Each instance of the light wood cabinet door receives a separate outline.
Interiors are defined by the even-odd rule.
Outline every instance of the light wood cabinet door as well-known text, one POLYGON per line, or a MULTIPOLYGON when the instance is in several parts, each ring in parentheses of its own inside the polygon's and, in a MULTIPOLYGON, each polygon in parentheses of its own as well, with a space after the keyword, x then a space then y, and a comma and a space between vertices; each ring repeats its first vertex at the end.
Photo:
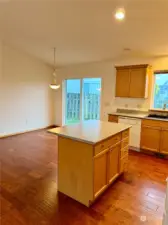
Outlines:
POLYGON ((111 147, 108 153, 108 161, 109 159, 108 166, 109 164, 108 169, 108 182, 110 183, 118 176, 119 172, 119 159, 120 155, 121 143, 113 147, 111 147))
POLYGON ((118 123, 118 116, 117 115, 113 115, 109 114, 108 116, 108 120, 109 122, 113 122, 118 123))
POLYGON ((168 154, 168 130, 162 130, 161 132, 161 136, 160 149, 160 153, 167 154, 168 154))
POLYGON ((146 68, 132 68, 130 72, 130 84, 129 97, 134 98, 145 98, 146 96, 146 68))
POLYGON ((106 188, 107 184, 107 158, 108 154, 107 151, 109 150, 104 150, 104 151, 100 153, 94 157, 94 196, 96 197, 98 195, 106 188))
POLYGON ((128 97, 129 95, 130 78, 130 69, 128 68, 124 68, 126 69, 117 69, 116 76, 116 97, 128 97))
POLYGON ((126 154, 120 161, 120 173, 127 172, 128 170, 128 154, 126 154))
POLYGON ((141 130, 141 148, 147 150, 155 152, 159 152, 160 146, 161 129, 159 128, 150 127, 146 126, 143 126, 141 130))

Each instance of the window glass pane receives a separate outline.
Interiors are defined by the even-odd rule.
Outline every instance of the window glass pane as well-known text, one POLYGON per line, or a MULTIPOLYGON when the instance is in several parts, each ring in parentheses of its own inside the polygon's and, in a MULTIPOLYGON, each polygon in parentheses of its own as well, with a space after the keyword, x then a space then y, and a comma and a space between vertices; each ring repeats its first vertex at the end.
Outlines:
POLYGON ((100 104, 101 86, 101 78, 87 78, 83 79, 83 108, 82 106, 83 114, 83 119, 86 120, 99 120, 100 118, 100 104))
POLYGON ((167 107, 165 108, 168 108, 168 74, 155 74, 155 78, 154 95, 154 108, 158 108, 162 109, 165 103, 166 105, 167 103, 167 107))
POLYGON ((66 80, 66 83, 65 104, 66 113, 65 122, 68 126, 68 124, 78 123, 80 120, 80 79, 69 79, 71 80, 66 80))

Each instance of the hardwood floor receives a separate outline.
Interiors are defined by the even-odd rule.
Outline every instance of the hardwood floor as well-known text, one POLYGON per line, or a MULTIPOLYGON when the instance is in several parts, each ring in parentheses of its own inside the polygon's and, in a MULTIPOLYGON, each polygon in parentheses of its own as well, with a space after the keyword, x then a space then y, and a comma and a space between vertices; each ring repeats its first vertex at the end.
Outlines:
POLYGON ((4 139, 0 139, 0 165, 1 169, 0 178, 0 219, 2 225, 80 225, 140 225, 144 224, 153 225, 161 225, 164 206, 165 194, 165 180, 168 175, 168 161, 139 153, 131 152, 129 158, 129 169, 128 173, 118 179, 95 203, 95 204, 88 208, 62 194, 57 192, 57 137, 44 131, 38 131, 4 139))

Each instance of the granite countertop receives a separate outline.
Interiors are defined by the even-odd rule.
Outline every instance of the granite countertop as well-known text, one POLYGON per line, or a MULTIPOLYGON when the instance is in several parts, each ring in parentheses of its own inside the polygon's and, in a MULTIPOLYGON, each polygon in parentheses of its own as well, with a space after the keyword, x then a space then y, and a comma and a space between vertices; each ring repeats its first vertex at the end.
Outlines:
POLYGON ((147 117, 149 113, 146 114, 142 113, 136 113, 138 114, 132 113, 122 113, 116 112, 107 113, 110 115, 115 115, 120 116, 133 118, 142 119, 154 120, 163 121, 167 122, 168 120, 168 119, 161 118, 147 117))
POLYGON ((168 119, 167 118, 163 119, 165 118, 156 118, 150 117, 146 117, 143 119, 154 120, 161 121, 168 122, 168 119))
POLYGON ((65 137, 76 140, 88 143, 89 144, 95 144, 112 136, 127 129, 131 127, 130 125, 113 123, 111 122, 107 122, 92 120, 94 121, 89 121, 78 123, 80 124, 75 124, 61 127, 48 130, 51 133, 55 134, 59 136, 65 137))
POLYGON ((143 113, 136 113, 138 114, 134 113, 122 113, 116 112, 112 112, 108 114, 114 115, 128 117, 137 118, 141 119, 146 118, 146 116, 149 114, 145 113, 147 114, 143 113))

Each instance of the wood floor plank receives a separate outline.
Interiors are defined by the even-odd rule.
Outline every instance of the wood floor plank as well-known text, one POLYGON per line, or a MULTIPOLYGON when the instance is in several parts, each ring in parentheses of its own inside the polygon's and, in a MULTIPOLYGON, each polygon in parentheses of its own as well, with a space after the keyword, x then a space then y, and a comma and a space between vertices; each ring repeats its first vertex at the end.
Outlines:
POLYGON ((43 130, 6 138, 0 140, 0 197, 1 213, 0 217, 2 225, 78 225, 140 225, 144 224, 151 225, 161 225, 162 218, 164 207, 166 185, 165 180, 168 175, 168 161, 163 159, 156 158, 156 157, 130 151, 128 173, 122 176, 89 208, 86 207, 57 191, 57 137, 43 130))
POLYGON ((0 194, 0 217, 1 217, 9 211, 10 211, 12 207, 12 203, 10 202, 1 195, 3 194, 0 194))

